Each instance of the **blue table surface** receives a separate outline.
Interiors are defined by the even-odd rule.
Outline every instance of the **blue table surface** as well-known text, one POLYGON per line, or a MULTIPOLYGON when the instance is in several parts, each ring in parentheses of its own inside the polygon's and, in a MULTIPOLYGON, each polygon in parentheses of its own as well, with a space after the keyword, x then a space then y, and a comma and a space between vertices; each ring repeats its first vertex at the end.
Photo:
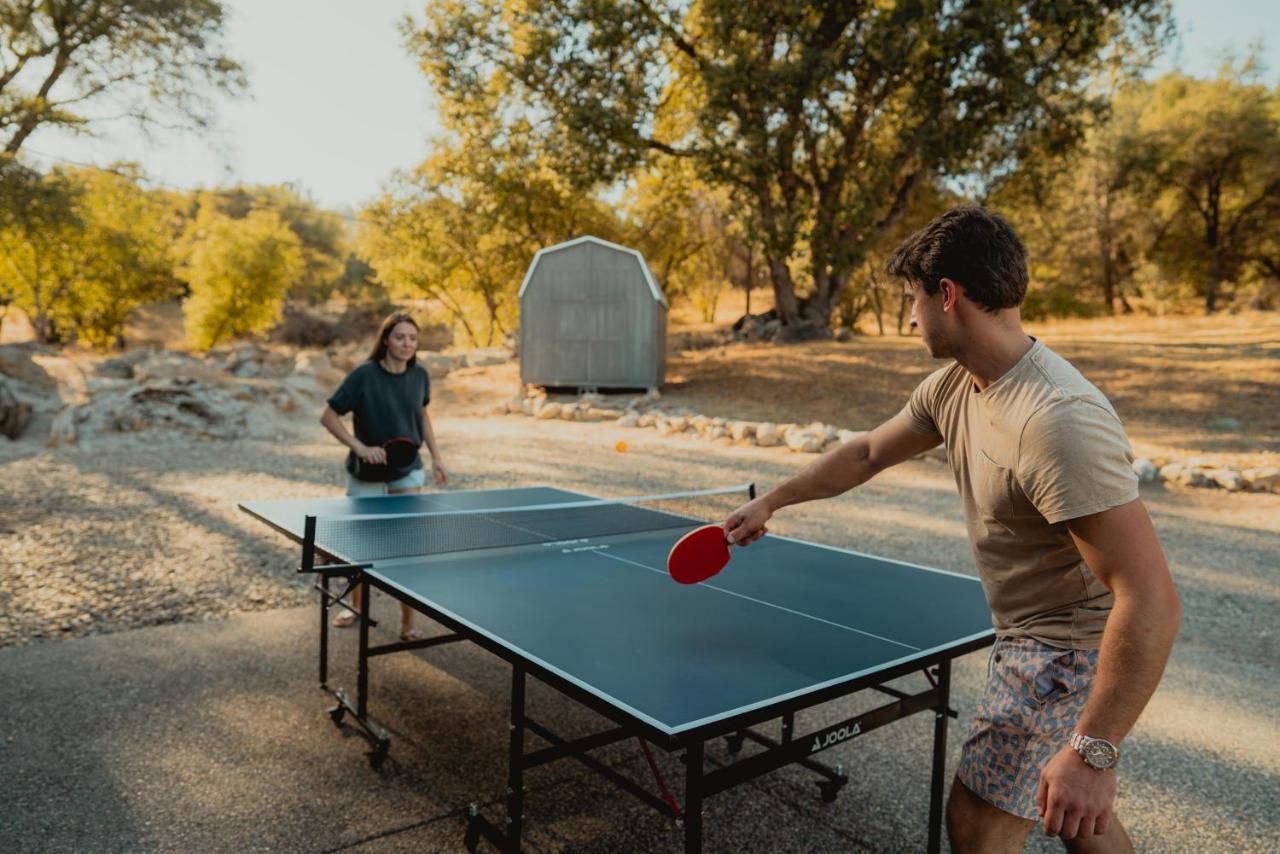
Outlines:
MULTIPOLYGON (((916 660, 922 663, 989 643, 993 638, 990 614, 978 579, 771 535, 735 553, 723 573, 692 587, 671 581, 665 570, 666 553, 688 526, 664 530, 378 561, 369 576, 484 636, 671 735, 916 660)), ((376 497, 244 502, 241 509, 299 541, 305 517, 488 509, 584 500, 591 496, 545 487, 376 497)))

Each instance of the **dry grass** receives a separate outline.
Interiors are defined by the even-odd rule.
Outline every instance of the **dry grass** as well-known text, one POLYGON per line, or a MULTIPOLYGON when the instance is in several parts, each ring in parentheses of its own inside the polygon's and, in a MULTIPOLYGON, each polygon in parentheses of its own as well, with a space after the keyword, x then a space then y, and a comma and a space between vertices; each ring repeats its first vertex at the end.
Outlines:
MULTIPOLYGON (((1206 456, 1247 465, 1265 464, 1280 452, 1280 316, 1260 313, 1212 317, 1155 317, 1065 321, 1029 325, 1029 331, 1076 365, 1117 407, 1139 452, 1155 456, 1206 456), (1210 422, 1228 416, 1243 424, 1239 430, 1210 430, 1210 422)), ((697 411, 758 420, 791 421, 817 420, 857 429, 873 426, 900 409, 914 385, 941 364, 931 359, 915 337, 862 336, 848 343, 820 342, 791 345, 738 344, 671 355, 664 398, 697 411)))

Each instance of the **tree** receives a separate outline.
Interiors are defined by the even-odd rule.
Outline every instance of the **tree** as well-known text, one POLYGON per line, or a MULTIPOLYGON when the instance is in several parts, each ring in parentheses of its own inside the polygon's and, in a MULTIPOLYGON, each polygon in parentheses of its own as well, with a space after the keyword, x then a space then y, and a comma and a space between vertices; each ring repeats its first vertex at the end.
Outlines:
POLYGON ((734 219, 727 191, 700 181, 688 160, 666 159, 638 177, 624 201, 624 210, 631 225, 628 243, 640 250, 670 300, 689 299, 705 322, 713 320, 718 300, 734 282, 738 266, 735 252, 740 252, 742 225, 734 219))
POLYGON ((119 165, 114 170, 58 170, 44 177, 33 173, 9 183, 12 204, 0 211, 0 278, 6 281, 14 302, 31 316, 38 341, 51 342, 75 339, 100 347, 119 342, 129 313, 140 304, 169 297, 177 291, 169 256, 172 205, 163 195, 140 188, 135 170, 119 165))
POLYGON ((84 228, 79 204, 83 189, 63 173, 56 172, 47 176, 23 168, 10 160, 4 178, 7 204, 0 205, 0 280, 7 297, 31 318, 37 340, 43 343, 60 340, 58 309, 75 281, 75 263, 68 250, 76 244, 84 228))
POLYGON ((452 136, 410 176, 401 176, 384 195, 361 212, 358 245, 390 292, 402 298, 424 297, 439 304, 474 344, 488 346, 514 327, 518 307, 514 298, 533 255, 543 247, 588 233, 609 240, 622 240, 622 222, 591 193, 572 183, 553 168, 535 136, 517 121, 514 134, 487 109, 445 119, 452 136))
POLYGON ((266 331, 279 319, 286 291, 302 272, 303 262, 300 241, 275 212, 255 210, 240 220, 214 213, 201 223, 188 260, 181 272, 191 288, 183 307, 190 342, 199 349, 211 348, 233 337, 266 331))
POLYGON ((1250 60, 1237 68, 1227 64, 1215 80, 1199 80, 1178 74, 1164 76, 1149 89, 1137 128, 1140 143, 1145 147, 1150 180, 1146 189, 1154 211, 1162 220, 1157 247, 1162 266, 1181 276, 1189 273, 1199 279, 1206 313, 1213 313, 1218 307, 1223 283, 1237 281, 1245 264, 1258 259, 1258 247, 1276 232, 1280 218, 1280 95, 1251 80, 1257 69, 1250 60))
POLYGON ((599 181, 618 180, 661 155, 689 158, 706 181, 728 189, 748 214, 752 240, 763 249, 781 319, 794 338, 828 334, 831 311, 871 245, 900 220, 916 184, 931 177, 995 172, 1034 141, 1064 146, 1078 136, 1081 117, 1100 104, 1084 83, 1119 53, 1108 49, 1119 41, 1159 39, 1168 5, 1162 0, 1021 3, 1008 0, 979 4, 818 2, 814 0, 707 0, 697 3, 638 0, 460 0, 431 7, 413 42, 424 68, 435 78, 446 113, 469 115, 480 102, 497 118, 528 116, 562 170, 599 181), (799 280, 808 280, 807 298, 798 295, 799 280))
POLYGON ((124 115, 145 126, 178 123, 193 128, 207 128, 214 112, 207 87, 238 95, 246 86, 240 65, 220 51, 226 16, 222 1, 214 0, 6 0, 0 3, 0 145, 5 154, 16 154, 35 130, 51 126, 83 131, 104 115, 89 112, 95 108, 110 110, 113 116, 124 115))

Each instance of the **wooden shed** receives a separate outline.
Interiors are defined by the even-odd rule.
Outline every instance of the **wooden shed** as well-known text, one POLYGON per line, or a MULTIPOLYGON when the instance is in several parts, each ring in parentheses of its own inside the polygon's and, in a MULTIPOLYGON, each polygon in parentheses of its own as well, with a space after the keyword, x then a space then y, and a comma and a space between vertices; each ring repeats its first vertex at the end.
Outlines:
POLYGON ((588 388, 658 388, 664 379, 668 303, 640 252, 591 236, 585 236, 537 251, 519 290, 521 379, 526 384, 588 388))

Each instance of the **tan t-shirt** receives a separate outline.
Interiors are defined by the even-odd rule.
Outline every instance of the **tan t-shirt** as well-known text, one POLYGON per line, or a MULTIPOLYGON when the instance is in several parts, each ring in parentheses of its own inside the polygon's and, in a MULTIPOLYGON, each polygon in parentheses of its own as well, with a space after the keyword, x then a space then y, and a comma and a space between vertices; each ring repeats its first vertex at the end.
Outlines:
POLYGON ((1055 647, 1097 649, 1114 597, 1085 564, 1064 522, 1127 503, 1139 497, 1132 452, 1119 419, 1106 397, 1065 360, 1038 341, 1006 374, 983 391, 978 391, 966 369, 955 363, 930 375, 914 391, 905 409, 914 431, 942 440, 962 499, 968 532, 998 637, 1030 637, 1055 647))

